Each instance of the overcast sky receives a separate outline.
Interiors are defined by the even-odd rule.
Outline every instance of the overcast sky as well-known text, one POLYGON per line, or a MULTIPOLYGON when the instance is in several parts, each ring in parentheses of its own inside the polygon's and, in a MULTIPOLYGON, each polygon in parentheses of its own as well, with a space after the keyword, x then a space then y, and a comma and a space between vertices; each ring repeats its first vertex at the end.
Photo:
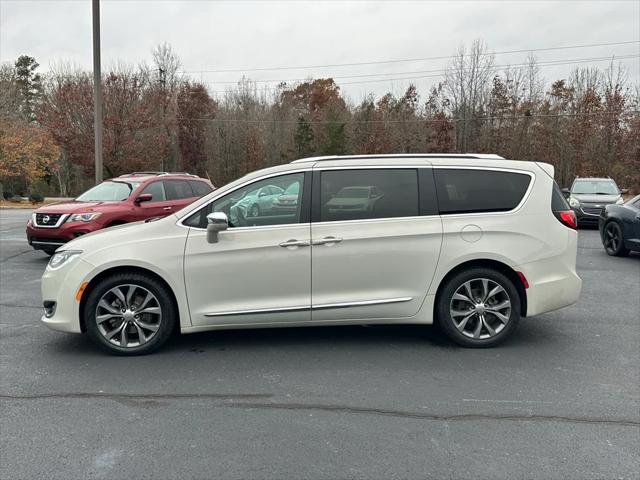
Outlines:
MULTIPOLYGON (((198 71, 336 64, 410 59, 452 55, 460 44, 480 37, 496 52, 640 40, 640 1, 409 1, 310 2, 302 1, 263 1, 101 0, 103 71, 121 60, 136 65, 143 61, 150 62, 151 47, 162 42, 169 42, 181 58, 184 70, 197 79, 206 82, 213 93, 224 90, 225 86, 238 80, 243 72, 207 73, 198 71)), ((91 2, 87 0, 0 0, 0 60, 12 61, 21 54, 34 55, 44 71, 59 62, 69 62, 91 70, 91 2)), ((336 79, 346 94, 357 101, 366 93, 402 92, 410 82, 415 83, 424 95, 439 77, 386 80, 390 77, 437 75, 433 73, 405 73, 438 70, 446 67, 447 59, 419 61, 357 66, 261 71, 246 71, 245 75, 256 80, 295 79, 311 76, 352 77, 336 79), (368 74, 385 74, 377 77, 360 77, 368 74)), ((536 52, 540 62, 640 54, 640 43, 536 52)), ((542 75, 548 80, 566 77, 575 65, 541 66, 542 75)), ((497 54, 494 62, 498 65, 522 63, 527 53, 497 54)), ((620 60, 628 67, 630 82, 640 84, 640 59, 620 60)), ((607 61, 590 61, 582 64, 606 67, 607 61)))

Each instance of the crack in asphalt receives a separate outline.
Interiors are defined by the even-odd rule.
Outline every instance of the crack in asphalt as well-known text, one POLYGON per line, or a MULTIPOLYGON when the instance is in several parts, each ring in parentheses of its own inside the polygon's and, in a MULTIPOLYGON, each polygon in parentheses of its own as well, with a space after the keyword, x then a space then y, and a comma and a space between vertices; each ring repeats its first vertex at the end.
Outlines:
POLYGON ((497 414, 477 413, 445 415, 422 412, 331 404, 303 403, 259 403, 255 400, 274 398, 274 394, 256 394, 250 393, 228 394, 197 393, 189 394, 115 394, 99 392, 95 393, 60 393, 21 395, 0 394, 0 400, 23 400, 27 401, 45 399, 104 399, 116 401, 133 407, 157 407, 163 405, 162 400, 197 400, 201 399, 227 401, 220 406, 231 408, 265 410, 313 410, 332 413, 371 415, 445 422, 496 420, 497 421, 536 421, 599 425, 640 427, 640 421, 628 419, 613 419, 571 416, 534 414, 525 415, 513 414, 497 414), (254 400, 250 402, 242 400, 254 400))
POLYGON ((39 309, 39 310, 43 308, 42 306, 23 305, 17 304, 12 304, 0 303, 0 307, 20 308, 39 309))
POLYGON ((584 417, 575 417, 552 415, 540 415, 536 414, 524 415, 474 414, 464 414, 442 415, 418 412, 382 409, 378 408, 345 406, 337 405, 290 403, 256 403, 252 404, 246 403, 226 404, 225 406, 235 408, 275 409, 296 410, 315 410, 336 413, 367 414, 375 415, 449 422, 456 421, 490 420, 517 421, 543 421, 575 423, 597 424, 640 427, 640 421, 625 419, 604 419, 584 417))
POLYGON ((3 264, 10 260, 15 258, 19 256, 33 251, 32 249, 29 250, 20 252, 16 254, 9 256, 5 258, 0 261, 0 264, 3 264))

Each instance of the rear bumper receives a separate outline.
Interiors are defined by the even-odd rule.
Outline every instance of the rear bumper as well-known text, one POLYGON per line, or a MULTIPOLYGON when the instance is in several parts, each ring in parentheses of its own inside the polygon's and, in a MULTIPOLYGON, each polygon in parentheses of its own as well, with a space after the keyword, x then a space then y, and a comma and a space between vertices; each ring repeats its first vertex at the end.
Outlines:
POLYGON ((559 309, 573 304, 577 302, 581 293, 582 281, 576 272, 577 240, 577 232, 571 230, 567 247, 563 254, 514 267, 516 271, 522 272, 528 280, 529 287, 526 291, 527 297, 527 317, 533 316, 559 309))

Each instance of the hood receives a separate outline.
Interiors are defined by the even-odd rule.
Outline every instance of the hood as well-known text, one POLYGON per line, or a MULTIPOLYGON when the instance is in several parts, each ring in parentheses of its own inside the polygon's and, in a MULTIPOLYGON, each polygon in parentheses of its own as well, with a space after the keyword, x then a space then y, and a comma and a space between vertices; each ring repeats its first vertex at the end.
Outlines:
MULTIPOLYGON (((155 221, 148 220, 124 224, 101 229, 78 237, 64 244, 61 250, 69 250, 78 249, 88 253, 108 247, 115 244, 121 244, 135 242, 141 238, 151 239, 155 236, 161 236, 166 235, 166 223, 174 224, 177 219, 174 215, 169 215, 155 221)), ((181 231, 187 232, 187 229, 180 228, 181 231)))
POLYGON ((615 203, 620 197, 620 195, 605 195, 583 194, 571 194, 571 196, 581 202, 588 203, 604 204, 615 203))
POLYGON ((38 213, 60 214, 100 211, 102 211, 102 207, 120 204, 123 202, 119 201, 105 201, 83 202, 73 200, 50 204, 39 208, 33 212, 38 213))

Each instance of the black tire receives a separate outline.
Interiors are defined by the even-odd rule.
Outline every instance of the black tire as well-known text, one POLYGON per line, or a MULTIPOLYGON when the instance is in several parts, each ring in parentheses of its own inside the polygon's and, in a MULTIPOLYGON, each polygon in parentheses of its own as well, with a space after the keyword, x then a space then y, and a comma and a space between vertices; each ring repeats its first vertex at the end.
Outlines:
POLYGON ((259 205, 255 204, 251 206, 250 215, 253 218, 259 217, 260 215, 260 209, 259 205))
POLYGON ((57 250, 53 249, 43 249, 42 251, 49 256, 52 256, 55 252, 57 250))
MULTIPOLYGON (((85 325, 90 338, 102 349, 114 355, 126 356, 147 354, 155 351, 165 344, 171 336, 178 321, 178 311, 171 291, 162 283, 150 276, 134 272, 114 274, 101 280, 91 290, 88 295, 84 310, 85 325), (140 345, 125 347, 116 345, 108 340, 100 330, 96 317, 98 304, 103 296, 112 289, 121 285, 135 285, 152 293, 160 309, 161 315, 158 328, 155 333, 149 334, 150 338, 140 345)), ((136 335, 136 330, 132 324, 130 330, 136 335)))
MULTIPOLYGON (((510 279, 503 274, 493 269, 476 267, 457 273, 448 280, 440 292, 436 301, 436 323, 451 340, 464 347, 479 348, 493 347, 503 342, 514 332, 520 319, 521 303, 519 293, 510 279), (504 317, 509 319, 504 322, 499 320, 498 316, 490 312, 485 313, 483 304, 483 316, 490 327, 480 326, 481 338, 473 338, 466 335, 457 327, 452 314, 453 305, 457 305, 460 301, 453 298, 457 290, 464 287, 465 283, 471 281, 470 286, 477 288, 483 284, 482 279, 487 279, 490 286, 496 284, 502 287, 504 291, 488 298, 489 303, 499 298, 503 300, 510 300, 510 308, 499 313, 504 317), (491 336, 488 327, 494 328, 496 333, 491 336), (482 331, 489 337, 482 338, 482 331)), ((473 327, 481 323, 478 315, 474 314, 463 326, 463 331, 467 325, 473 327)), ((460 309, 465 311, 468 309, 461 307, 456 307, 456 311, 460 309)), ((469 312, 473 312, 474 308, 469 304, 469 312)), ((469 302, 462 302, 463 306, 469 302)), ((462 324, 462 320, 458 324, 462 324)))
POLYGON ((624 239, 622 229, 618 223, 614 221, 611 221, 604 225, 603 234, 603 245, 607 254, 611 256, 626 256, 629 254, 629 250, 624 246, 624 239))

